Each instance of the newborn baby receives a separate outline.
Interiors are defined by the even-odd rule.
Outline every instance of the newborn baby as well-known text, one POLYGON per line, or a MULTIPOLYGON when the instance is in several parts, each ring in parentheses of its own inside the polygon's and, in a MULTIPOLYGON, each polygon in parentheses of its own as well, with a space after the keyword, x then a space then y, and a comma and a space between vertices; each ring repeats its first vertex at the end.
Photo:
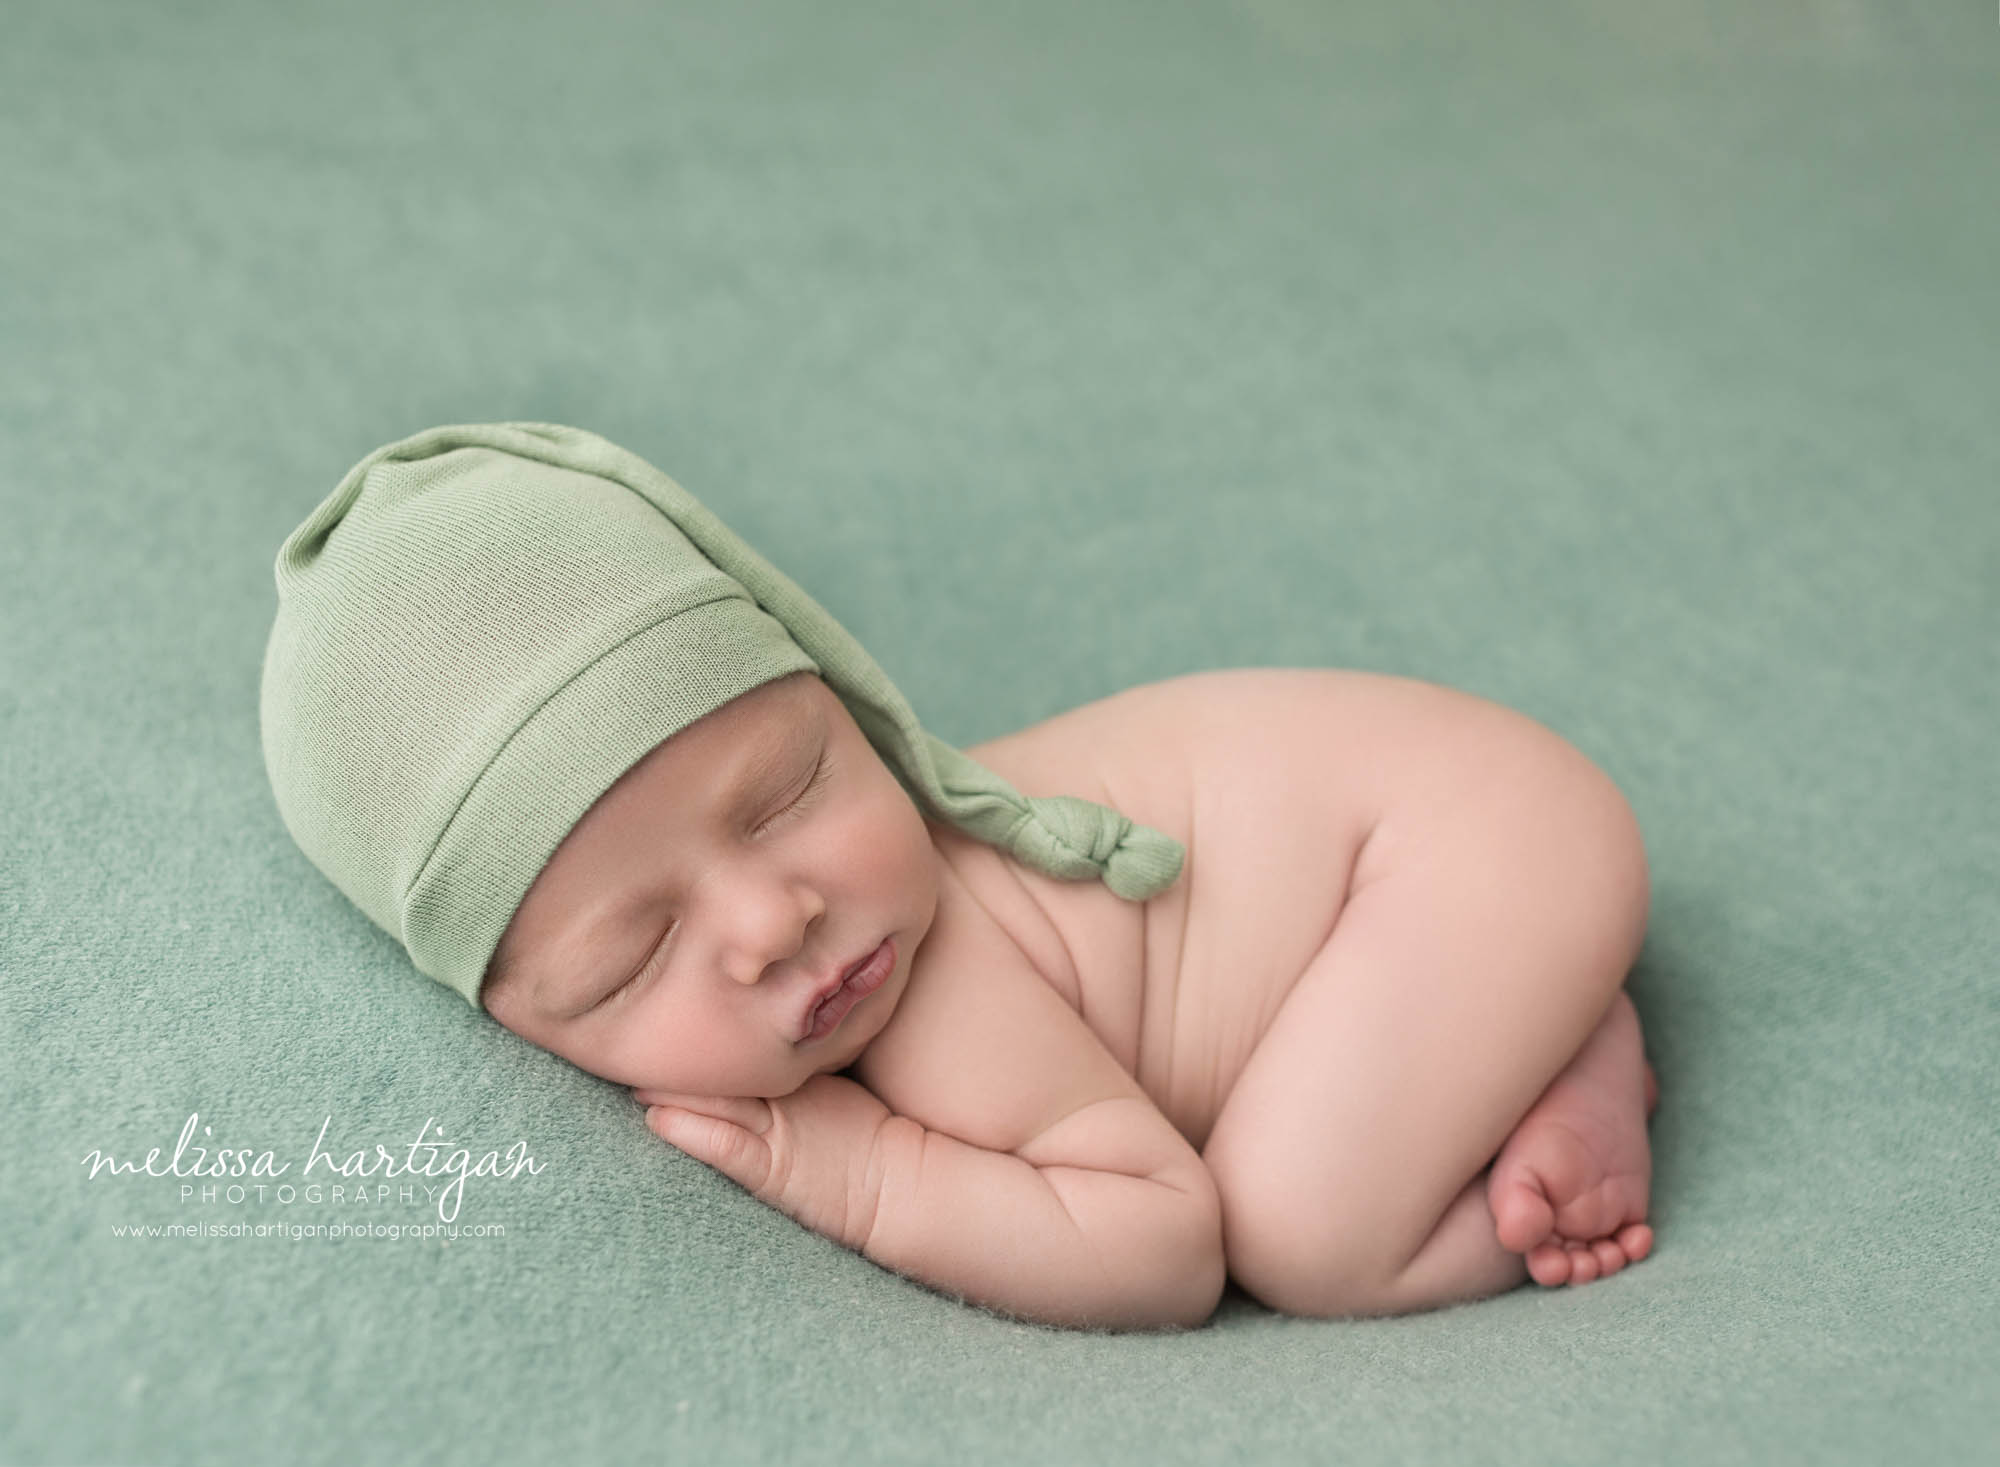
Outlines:
POLYGON ((285 543, 261 704, 264 748, 282 815, 304 851, 436 978, 521 1037, 634 1092, 658 1134, 797 1221, 905 1276, 1027 1320, 1125 1329, 1200 1324, 1231 1279, 1270 1308, 1313 1317, 1399 1313, 1540 1284, 1586 1283, 1646 1256, 1653 1078, 1624 980, 1646 929, 1648 874, 1638 824, 1612 781, 1559 736, 1503 706, 1408 678, 1335 670, 1231 669, 1139 686, 962 752, 929 738, 881 671, 827 614, 655 468, 577 428, 504 423, 434 429, 371 453, 285 543))
POLYGON ((489 1012, 521 1036, 637 1093, 658 1133, 789 1215, 897 1271, 1033 1319, 1130 1327, 1204 1321, 1230 1277, 1271 1308, 1312 1316, 1406 1312, 1538 1282, 1588 1282, 1648 1253, 1649 1096, 1636 1013, 1620 985, 1644 932, 1648 884, 1639 831, 1613 784, 1573 748, 1523 716, 1439 686, 1356 672, 1274 669, 1209 672, 1135 688, 966 752, 1028 793, 1083 792, 1187 842, 1188 877, 1143 907, 1031 871, 918 811, 833 694, 810 672, 765 684, 662 743, 622 777, 566 838, 512 919, 483 994, 489 1012))

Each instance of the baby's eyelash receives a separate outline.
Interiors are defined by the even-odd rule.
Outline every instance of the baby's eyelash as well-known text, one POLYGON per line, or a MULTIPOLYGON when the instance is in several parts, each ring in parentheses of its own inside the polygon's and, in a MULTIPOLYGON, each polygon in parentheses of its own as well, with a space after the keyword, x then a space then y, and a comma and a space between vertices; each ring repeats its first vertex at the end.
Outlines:
POLYGON ((601 1003, 608 1004, 634 990, 649 976, 661 956, 665 951, 678 923, 674 923, 656 949, 630 978, 606 994, 601 1003))
MULTIPOLYGON (((769 826, 805 808, 830 779, 832 768, 830 755, 823 754, 805 788, 793 802, 764 824, 769 826)), ((666 936, 642 966, 626 981, 606 994, 601 1003, 608 1004, 635 990, 650 976, 660 957, 665 951, 674 929, 670 927, 666 936)))
POLYGON ((824 752, 807 786, 787 808, 766 822, 767 826, 804 808, 825 784, 831 773, 831 758, 824 752))

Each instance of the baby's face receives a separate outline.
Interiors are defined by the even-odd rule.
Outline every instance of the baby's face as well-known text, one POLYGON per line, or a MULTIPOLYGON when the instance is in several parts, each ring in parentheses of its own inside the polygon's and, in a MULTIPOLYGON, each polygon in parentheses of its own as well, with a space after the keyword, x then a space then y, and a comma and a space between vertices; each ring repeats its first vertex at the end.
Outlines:
POLYGON ((936 915, 940 858, 918 808, 830 688, 809 671, 762 685, 660 743, 609 788, 564 839, 523 900, 497 948, 481 1003, 506 1027, 596 1075, 626 1086, 720 1096, 781 1096, 814 1075, 844 1070, 886 1025, 910 977, 912 959, 936 915), (822 1038, 801 1040, 801 1026, 820 979, 870 952, 887 937, 894 946, 891 976, 822 1038))

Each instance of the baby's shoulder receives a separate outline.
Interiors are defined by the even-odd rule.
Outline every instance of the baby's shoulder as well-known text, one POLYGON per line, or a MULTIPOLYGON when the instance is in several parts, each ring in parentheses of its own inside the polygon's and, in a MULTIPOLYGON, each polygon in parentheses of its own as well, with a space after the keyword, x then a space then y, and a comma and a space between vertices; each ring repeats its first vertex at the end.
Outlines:
POLYGON ((1016 731, 966 748, 964 752, 1031 796, 1068 794, 1124 809, 1124 801, 1157 806, 1162 796, 1185 789, 1189 769, 1191 710, 1198 697, 1190 683, 1198 674, 1133 687, 1061 712, 1016 731))

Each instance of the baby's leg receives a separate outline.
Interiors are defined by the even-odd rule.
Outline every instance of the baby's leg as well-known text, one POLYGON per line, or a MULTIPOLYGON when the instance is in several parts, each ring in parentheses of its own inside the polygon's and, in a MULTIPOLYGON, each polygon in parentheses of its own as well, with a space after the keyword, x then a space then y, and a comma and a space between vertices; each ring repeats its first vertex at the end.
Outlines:
POLYGON ((1500 1244, 1486 1196, 1487 1167, 1524 1116, 1600 1025, 1641 945, 1649 901, 1643 841, 1627 802, 1606 775, 1554 734, 1516 715, 1490 719, 1452 745, 1452 755, 1406 783, 1358 855, 1354 882, 1328 940, 1306 967, 1242 1072, 1202 1151, 1221 1192, 1231 1276, 1254 1297, 1283 1312, 1321 1316, 1404 1312, 1500 1292, 1526 1280, 1524 1257, 1500 1244))

